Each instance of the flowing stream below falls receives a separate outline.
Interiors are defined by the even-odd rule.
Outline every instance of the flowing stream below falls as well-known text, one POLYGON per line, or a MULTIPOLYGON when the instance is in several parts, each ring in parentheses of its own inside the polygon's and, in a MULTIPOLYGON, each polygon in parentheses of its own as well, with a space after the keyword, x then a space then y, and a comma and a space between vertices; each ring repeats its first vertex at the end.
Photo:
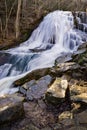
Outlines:
POLYGON ((55 60, 59 57, 64 53, 71 53, 71 54, 76 51, 81 44, 87 41, 87 19, 83 17, 84 13, 80 16, 79 17, 77 13, 76 15, 76 19, 78 23, 79 26, 76 28, 74 24, 74 18, 71 12, 67 11, 55 11, 51 13, 50 13, 46 16, 44 18, 40 25, 34 30, 30 38, 19 46, 11 49, 0 51, 0 95, 3 95, 8 93, 10 94, 15 92, 19 89, 17 88, 12 87, 13 82, 23 77, 33 70, 35 70, 41 68, 52 67, 54 64, 55 60))

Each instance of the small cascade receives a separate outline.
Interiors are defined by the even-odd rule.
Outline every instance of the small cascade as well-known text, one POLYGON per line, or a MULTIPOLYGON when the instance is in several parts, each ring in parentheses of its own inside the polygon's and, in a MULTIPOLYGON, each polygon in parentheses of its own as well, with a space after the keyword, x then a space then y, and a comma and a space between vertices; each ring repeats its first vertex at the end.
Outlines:
POLYGON ((51 13, 50 13, 46 16, 38 27, 34 31, 29 39, 23 43, 18 47, 6 50, 0 52, 0 76, 0 95, 2 95, 8 93, 13 93, 16 91, 18 91, 18 88, 13 88, 12 86, 13 82, 23 77, 27 74, 34 70, 41 68, 52 67, 54 64, 55 60, 59 57, 61 57, 63 53, 71 53, 71 54, 78 49, 79 46, 83 43, 87 41, 87 35, 86 31, 87 21, 83 22, 83 17, 76 16, 79 22, 79 24, 78 28, 75 28, 74 22, 74 18, 71 12, 67 11, 55 11, 51 13), (82 27, 84 24, 84 29, 81 29, 81 25, 82 27))
POLYGON ((77 21, 77 29, 81 30, 82 31, 87 33, 87 13, 85 12, 76 12, 75 14, 77 21))

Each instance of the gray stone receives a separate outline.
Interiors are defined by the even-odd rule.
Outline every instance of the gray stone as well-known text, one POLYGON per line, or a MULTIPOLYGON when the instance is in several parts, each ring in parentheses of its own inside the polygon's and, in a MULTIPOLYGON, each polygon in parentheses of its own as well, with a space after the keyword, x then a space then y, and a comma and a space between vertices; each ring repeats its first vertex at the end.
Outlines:
POLYGON ((24 95, 26 95, 27 91, 24 87, 20 86, 19 88, 19 92, 23 94, 24 95))
POLYGON ((36 82, 36 80, 31 80, 31 81, 26 83, 23 85, 21 86, 25 89, 28 90, 29 88, 29 87, 33 86, 36 82))
POLYGON ((77 115, 78 119, 81 125, 82 124, 87 124, 87 110, 84 110, 84 111, 78 114, 77 115))
POLYGON ((19 97, 15 95, 12 95, 8 96, 0 98, 0 125, 4 123, 10 122, 16 120, 17 119, 21 119, 19 118, 23 117, 24 113, 23 105, 22 101, 25 99, 23 97, 19 97))
POLYGON ((63 56, 58 57, 55 62, 57 63, 55 64, 63 63, 71 60, 72 58, 71 57, 71 53, 66 54, 65 52, 64 54, 61 55, 63 56))
POLYGON ((39 99, 44 96, 45 93, 48 88, 49 85, 52 81, 52 77, 48 75, 46 76, 45 76, 41 78, 35 82, 35 81, 31 84, 30 82, 26 84, 29 86, 26 88, 30 88, 27 90, 27 95, 26 93, 27 97, 28 100, 39 99))
POLYGON ((39 105, 41 109, 46 109, 47 106, 46 105, 44 101, 42 100, 38 100, 38 105, 39 105))

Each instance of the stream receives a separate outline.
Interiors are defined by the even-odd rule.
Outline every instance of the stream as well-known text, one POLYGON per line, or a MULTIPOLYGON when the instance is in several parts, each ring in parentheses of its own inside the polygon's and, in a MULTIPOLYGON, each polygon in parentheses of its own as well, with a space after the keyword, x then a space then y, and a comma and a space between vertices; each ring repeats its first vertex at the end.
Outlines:
POLYGON ((34 30, 29 39, 17 47, 6 50, 4 50, 0 51, 0 96, 6 94, 11 94, 16 92, 17 90, 18 92, 18 87, 12 87, 12 84, 17 80, 25 76, 32 71, 37 69, 51 67, 54 65, 56 59, 61 56, 65 53, 66 54, 70 53, 73 54, 76 50, 77 52, 78 47, 84 43, 87 42, 87 20, 86 18, 84 19, 83 15, 79 16, 76 13, 76 21, 78 22, 78 26, 77 28, 74 24, 74 17, 72 13, 73 12, 65 11, 54 11, 45 16, 43 20, 38 27, 34 30))

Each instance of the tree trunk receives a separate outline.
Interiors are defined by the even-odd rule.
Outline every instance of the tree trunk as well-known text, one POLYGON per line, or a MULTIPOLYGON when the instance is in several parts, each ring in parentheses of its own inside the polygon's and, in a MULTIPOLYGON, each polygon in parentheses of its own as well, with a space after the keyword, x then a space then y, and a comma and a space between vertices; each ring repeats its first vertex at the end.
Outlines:
POLYGON ((27 0, 23 0, 22 3, 22 17, 26 18, 26 14, 27 14, 26 10, 27 4, 27 0))
POLYGON ((3 40, 3 34, 2 23, 2 19, 0 17, 0 35, 3 40))
POLYGON ((15 26, 16 38, 18 38, 20 34, 20 18, 21 8, 22 0, 18 0, 18 5, 17 10, 16 19, 15 26))
POLYGON ((4 36, 6 38, 7 38, 8 32, 8 24, 7 11, 7 1, 5 0, 5 6, 6 18, 5 23, 6 21, 5 25, 4 36))

